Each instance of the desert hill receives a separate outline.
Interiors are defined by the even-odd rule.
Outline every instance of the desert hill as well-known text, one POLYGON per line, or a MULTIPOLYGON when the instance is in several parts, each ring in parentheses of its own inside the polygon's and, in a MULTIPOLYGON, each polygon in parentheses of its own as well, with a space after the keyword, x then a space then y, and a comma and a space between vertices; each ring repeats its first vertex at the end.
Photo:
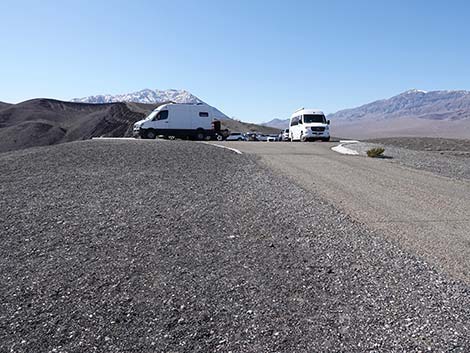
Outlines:
MULTIPOLYGON (((122 137, 131 136, 133 124, 137 121, 142 119, 162 103, 149 104, 133 102, 124 102, 99 104, 68 102, 51 99, 35 99, 16 104, 0 103, 0 153, 37 146, 42 146, 87 139, 103 136, 110 137, 122 137)), ((276 133, 277 129, 227 119, 222 121, 222 126, 232 131, 257 131, 263 133, 276 133)))
POLYGON ((0 107, 0 152, 26 148, 34 146, 40 146, 85 139, 98 136, 124 136, 129 135, 133 123, 145 117, 145 107, 134 105, 129 105, 125 103, 97 104, 74 103, 48 99, 34 99, 25 102, 0 107))

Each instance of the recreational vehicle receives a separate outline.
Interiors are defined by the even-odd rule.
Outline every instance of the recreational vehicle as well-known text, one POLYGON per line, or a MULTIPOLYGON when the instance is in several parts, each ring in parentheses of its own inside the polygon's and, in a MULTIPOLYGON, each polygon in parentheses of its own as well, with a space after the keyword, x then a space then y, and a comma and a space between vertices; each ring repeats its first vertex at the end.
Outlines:
POLYGON ((301 108, 292 114, 290 121, 289 133, 290 137, 290 141, 311 141, 315 140, 330 141, 330 131, 329 127, 330 121, 326 119, 324 113, 319 110, 301 108))
POLYGON ((213 108, 206 104, 183 104, 169 103, 158 107, 153 111, 143 120, 136 122, 133 127, 133 133, 134 137, 140 137, 146 139, 154 139, 158 136, 170 137, 189 138, 200 140, 215 138, 219 136, 220 128, 220 121, 214 120, 213 113, 213 108))

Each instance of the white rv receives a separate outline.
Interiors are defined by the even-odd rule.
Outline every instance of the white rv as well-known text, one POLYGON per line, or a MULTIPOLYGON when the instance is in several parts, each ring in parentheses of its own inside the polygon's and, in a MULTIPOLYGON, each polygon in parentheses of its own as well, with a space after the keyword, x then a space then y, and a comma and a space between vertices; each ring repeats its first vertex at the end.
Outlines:
POLYGON ((326 119, 324 113, 319 110, 301 108, 292 114, 290 121, 289 133, 290 141, 310 141, 315 140, 330 141, 330 128, 329 130, 330 121, 326 119))
POLYGON ((146 139, 154 139, 158 136, 172 137, 191 138, 199 140, 215 138, 220 131, 220 122, 214 119, 212 107, 206 104, 182 104, 170 103, 159 106, 143 120, 136 122, 133 127, 133 133, 134 137, 140 137, 146 139))

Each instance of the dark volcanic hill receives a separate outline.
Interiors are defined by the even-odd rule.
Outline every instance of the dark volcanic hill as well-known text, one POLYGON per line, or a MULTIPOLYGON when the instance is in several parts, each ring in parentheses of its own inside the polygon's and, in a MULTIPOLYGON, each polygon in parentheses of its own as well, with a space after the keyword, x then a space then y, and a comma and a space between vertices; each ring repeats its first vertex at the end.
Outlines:
MULTIPOLYGON (((131 136, 133 123, 142 119, 158 106, 165 103, 148 104, 132 102, 123 102, 100 104, 69 102, 50 99, 34 99, 17 104, 0 103, 0 153, 37 146, 42 146, 87 139, 103 136, 110 137, 120 137, 131 136)), ((223 128, 227 128, 232 131, 257 131, 263 133, 275 133, 277 129, 227 119, 222 121, 223 128)))
POLYGON ((51 99, 35 99, 16 104, 0 104, 0 152, 15 150, 36 146, 40 146, 85 139, 102 136, 130 136, 132 126, 135 122, 142 119, 151 110, 157 105, 130 104, 126 103, 92 104, 66 102, 51 99))
POLYGON ((11 104, 3 102, 0 101, 0 110, 9 106, 11 106, 11 104))

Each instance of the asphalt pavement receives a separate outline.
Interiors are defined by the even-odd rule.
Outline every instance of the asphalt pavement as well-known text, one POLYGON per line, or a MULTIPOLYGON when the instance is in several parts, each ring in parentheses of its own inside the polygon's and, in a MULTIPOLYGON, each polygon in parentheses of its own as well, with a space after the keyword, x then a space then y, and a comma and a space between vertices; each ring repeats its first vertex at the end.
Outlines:
MULTIPOLYGON (((330 150, 338 143, 249 143, 225 142, 226 145, 258 157, 260 161, 279 173, 286 176, 309 192, 318 193, 355 219, 380 232, 384 237, 397 242, 407 250, 418 255, 454 277, 470 283, 470 181, 447 177, 427 171, 398 164, 392 160, 342 155, 330 150)), ((461 159, 461 163, 467 163, 468 159, 461 159)), ((415 153, 414 159, 420 158, 415 153)))
MULTIPOLYGON (((256 155, 242 154, 196 142, 134 140, 93 140, 0 154, 0 236, 0 352, 365 352, 408 352, 437 351, 468 352, 470 348, 470 293, 468 285, 442 273, 418 256, 354 219, 321 194, 327 189, 309 188, 304 174, 298 171, 299 183, 263 165, 256 155)), ((315 164, 316 159, 303 147, 246 144, 239 147, 267 149, 266 156, 288 160, 315 164)), ((325 183, 318 172, 309 178, 317 184, 325 183)), ((320 160, 328 159, 325 150, 319 149, 320 160)))

